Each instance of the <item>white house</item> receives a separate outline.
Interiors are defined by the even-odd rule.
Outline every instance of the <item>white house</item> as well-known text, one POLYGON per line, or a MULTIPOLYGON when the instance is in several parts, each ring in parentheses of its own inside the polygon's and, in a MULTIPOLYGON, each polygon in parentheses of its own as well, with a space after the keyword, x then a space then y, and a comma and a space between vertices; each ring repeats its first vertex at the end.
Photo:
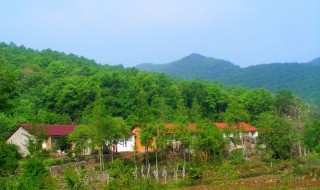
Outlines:
POLYGON ((228 128, 229 130, 228 138, 230 138, 230 142, 229 146, 230 150, 238 149, 242 149, 243 147, 248 148, 253 148, 257 142, 258 132, 256 128, 246 123, 242 122, 241 122, 233 126, 228 126, 228 123, 213 123, 224 132, 223 133, 224 138, 227 138, 227 136, 225 132, 228 128), (233 142, 232 138, 233 139, 235 138, 234 133, 238 133, 236 135, 237 138, 238 136, 241 141, 241 142, 239 145, 237 142, 233 142))
POLYGON ((20 124, 17 128, 16 130, 7 140, 8 143, 16 144, 18 147, 20 152, 23 156, 27 156, 29 153, 27 149, 27 143, 29 139, 30 138, 34 138, 34 134, 38 135, 41 134, 45 135, 47 138, 43 141, 42 146, 43 149, 50 150, 60 137, 69 134, 73 132, 73 131, 76 127, 76 125, 40 125, 24 124, 20 124))

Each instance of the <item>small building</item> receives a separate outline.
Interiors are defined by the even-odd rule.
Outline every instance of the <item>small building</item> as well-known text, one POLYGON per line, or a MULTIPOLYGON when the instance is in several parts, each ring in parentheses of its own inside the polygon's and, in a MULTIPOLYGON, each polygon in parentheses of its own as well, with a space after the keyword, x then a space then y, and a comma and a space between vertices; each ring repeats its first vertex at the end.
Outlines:
MULTIPOLYGON (((228 123, 214 123, 215 125, 216 126, 224 131, 228 130, 229 128, 230 132, 236 132, 238 133, 240 138, 242 138, 243 135, 245 139, 246 138, 250 138, 255 139, 258 137, 258 132, 256 128, 255 127, 243 122, 241 122, 233 126, 229 126, 228 123)), ((233 135, 234 134, 230 133, 230 137, 233 137, 233 135)), ((224 136, 225 138, 225 133, 224 136)))
POLYGON ((27 143, 29 139, 30 138, 34 138, 34 134, 37 135, 42 135, 47 138, 42 142, 42 148, 48 150, 52 149, 54 145, 61 136, 64 136, 72 133, 76 127, 76 125, 42 125, 24 124, 20 124, 14 132, 7 140, 8 143, 16 144, 18 147, 20 152, 23 156, 27 156, 29 153, 27 149, 27 143))
MULTIPOLYGON (((142 145, 140 137, 141 129, 139 126, 134 126, 131 130, 131 132, 134 136, 134 146, 136 151, 142 153, 147 151, 145 146, 142 145)), ((173 123, 167 123, 164 125, 165 129, 165 134, 174 136, 174 135, 178 129, 177 128, 173 123)), ((167 144, 171 144, 172 148, 175 150, 179 150, 182 143, 180 140, 175 140, 173 136, 172 140, 167 144)), ((191 131, 195 131, 196 127, 196 124, 192 123, 190 123, 186 129, 186 130, 191 131)), ((154 137, 152 144, 151 142, 151 147, 148 147, 148 151, 153 151, 155 147, 155 145, 156 137, 154 137)))
MULTIPOLYGON (((228 123, 214 123, 215 126, 222 130, 224 138, 227 138, 227 129, 228 131, 228 128, 230 133, 228 135, 230 139, 230 149, 235 149, 240 147, 241 149, 242 145, 238 146, 238 142, 233 142, 235 135, 241 139, 242 139, 243 136, 243 140, 247 147, 251 146, 252 148, 254 143, 255 144, 256 144, 256 140, 258 136, 258 132, 256 128, 246 123, 242 122, 241 122, 236 125, 230 127, 228 123)), ((174 124, 170 123, 166 123, 164 126, 166 130, 165 129, 165 134, 168 135, 173 135, 173 139, 169 142, 171 145, 173 150, 179 150, 181 145, 184 143, 179 140, 176 140, 174 137, 175 133, 180 130, 174 124)), ((140 132, 141 128, 138 126, 134 126, 131 131, 134 135, 134 144, 136 151, 140 152, 142 153, 146 151, 146 147, 142 146, 141 143, 140 136, 140 132)), ((190 131, 195 131, 198 125, 194 123, 190 123, 185 129, 187 131, 192 132, 190 131)), ((151 147, 149 147, 149 151, 153 151, 155 143, 155 137, 151 147)))
POLYGON ((238 124, 231 126, 227 123, 214 123, 215 125, 216 126, 222 130, 224 138, 228 138, 230 139, 229 146, 229 151, 232 151, 238 149, 245 149, 245 150, 254 148, 255 144, 257 143, 258 133, 257 129, 255 127, 243 122, 238 123, 238 124))

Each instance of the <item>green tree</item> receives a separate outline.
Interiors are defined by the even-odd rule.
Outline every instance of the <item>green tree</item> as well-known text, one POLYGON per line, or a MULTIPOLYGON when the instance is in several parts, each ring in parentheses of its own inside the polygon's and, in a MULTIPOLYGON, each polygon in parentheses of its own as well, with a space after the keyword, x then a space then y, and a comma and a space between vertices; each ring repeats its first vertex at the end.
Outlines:
POLYGON ((33 157, 37 157, 48 156, 48 152, 44 149, 42 148, 42 144, 48 137, 48 135, 46 133, 46 128, 42 125, 34 125, 27 131, 31 134, 26 136, 28 139, 26 146, 30 156, 33 157))
POLYGON ((215 84, 209 84, 211 85, 207 85, 206 91, 207 95, 205 99, 205 101, 207 105, 209 113, 211 117, 213 116, 215 120, 220 115, 218 114, 225 111, 227 106, 227 95, 215 84))
POLYGON ((273 105, 273 101, 271 93, 268 90, 264 89, 257 89, 249 91, 241 96, 241 99, 247 110, 250 115, 251 121, 254 121, 260 113, 271 111, 272 105, 273 105))
POLYGON ((12 117, 0 112, 0 141, 7 139, 17 126, 17 124, 15 120, 16 119, 12 117))
POLYGON ((305 123, 308 117, 308 109, 307 104, 306 104, 300 100, 300 98, 293 94, 289 91, 285 90, 281 90, 280 89, 279 94, 276 95, 275 100, 275 113, 279 116, 284 118, 289 122, 290 122, 292 126, 297 133, 298 135, 296 140, 297 142, 296 143, 298 147, 299 154, 300 156, 302 155, 302 151, 303 137, 305 129, 305 123))
MULTIPOLYGON (((192 138, 192 132, 189 125, 190 123, 188 115, 188 109, 185 105, 185 100, 181 98, 178 102, 176 112, 176 118, 174 123, 175 125, 176 130, 178 131, 176 134, 176 138, 178 138, 174 140, 180 140, 183 144, 183 151, 184 163, 186 162, 187 150, 190 150, 192 138)), ((189 153, 190 156, 190 151, 188 151, 189 153)))
POLYGON ((157 135, 157 130, 154 126, 150 125, 146 125, 141 128, 140 135, 141 145, 146 147, 146 165, 150 164, 149 163, 149 148, 152 148, 153 144, 154 141, 157 135))
POLYGON ((92 133, 88 126, 82 125, 80 125, 75 128, 75 129, 68 137, 68 139, 69 141, 74 143, 74 152, 78 157, 86 153, 87 150, 91 148, 91 149, 93 148, 92 141, 92 133))
POLYGON ((320 121, 319 120, 315 120, 315 121, 307 123, 304 135, 304 143, 307 148, 313 151, 316 150, 320 150, 320 121), (318 146, 319 148, 317 148, 318 146))
POLYGON ((294 96, 291 91, 286 90, 282 89, 283 90, 279 90, 278 94, 276 95, 274 105, 275 103, 275 114, 281 117, 286 116, 287 116, 290 110, 290 108, 293 102, 294 96))
POLYGON ((222 133, 213 123, 208 120, 201 120, 197 125, 197 130, 196 134, 197 136, 195 144, 196 144, 196 149, 203 157, 203 158, 206 162, 210 160, 216 161, 219 156, 220 158, 225 144, 222 133))
POLYGON ((21 155, 18 150, 18 148, 17 146, 12 144, 8 144, 4 142, 0 141, 0 175, 3 176, 12 174, 17 168, 18 166, 18 160, 21 159, 21 155))
POLYGON ((18 73, 16 69, 13 65, 9 64, 4 64, 0 62, 1 63, 0 66, 0 111, 7 111, 12 105, 10 104, 10 100, 11 100, 15 97, 17 88, 18 88, 17 82, 18 80, 18 73))
POLYGON ((57 148, 62 151, 69 152, 71 148, 71 143, 68 139, 68 135, 64 135, 66 136, 61 136, 57 141, 57 148))
POLYGON ((33 158, 28 158, 25 162, 22 168, 22 173, 17 176, 18 180, 17 190, 18 189, 28 189, 33 190, 50 189, 54 189, 56 188, 56 184, 50 175, 49 171, 47 170, 46 169, 42 158, 31 157, 33 158))
POLYGON ((225 121, 226 121, 232 125, 236 125, 241 122, 247 122, 249 119, 249 114, 248 114, 246 109, 244 105, 239 102, 240 101, 235 99, 229 104, 225 114, 225 121))
POLYGON ((196 123, 202 119, 203 118, 203 114, 201 113, 203 113, 202 108, 199 103, 197 99, 195 97, 192 102, 192 106, 189 113, 189 117, 191 121, 191 122, 196 123))
POLYGON ((240 100, 235 99, 229 104, 225 114, 225 121, 229 122, 228 123, 229 128, 232 126, 236 126, 236 137, 241 138, 241 141, 243 150, 243 154, 246 155, 244 144, 244 140, 243 135, 241 136, 240 134, 243 134, 244 130, 242 127, 238 126, 240 123, 241 122, 246 122, 249 120, 249 116, 246 109, 245 110, 245 106, 238 101, 240 100))
POLYGON ((273 115, 269 113, 262 113, 258 118, 257 124, 256 125, 259 130, 259 139, 260 143, 265 144, 266 148, 267 151, 270 152, 272 157, 276 159, 287 159, 291 157, 290 153, 296 139, 296 134, 292 127, 290 123, 289 123, 283 119, 273 115))
MULTIPOLYGON (((100 147, 101 147, 100 154, 100 162, 102 165, 103 157, 102 150, 104 146, 106 146, 110 149, 114 146, 113 145, 117 144, 119 140, 125 140, 129 138, 130 136, 130 129, 124 120, 120 117, 113 117, 109 115, 106 115, 107 112, 104 106, 103 100, 99 96, 94 103, 94 107, 92 112, 93 116, 92 117, 93 119, 91 123, 92 127, 93 140, 94 144, 100 147)), ((110 150, 111 159, 113 163, 113 150, 110 150)), ((103 169, 103 167, 100 168, 103 169)))

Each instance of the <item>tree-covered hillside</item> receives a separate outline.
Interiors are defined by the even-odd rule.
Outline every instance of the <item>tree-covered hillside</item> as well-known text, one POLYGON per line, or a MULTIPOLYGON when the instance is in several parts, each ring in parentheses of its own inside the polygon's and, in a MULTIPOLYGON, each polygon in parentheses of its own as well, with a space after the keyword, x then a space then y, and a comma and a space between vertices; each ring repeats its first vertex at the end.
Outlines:
POLYGON ((266 64, 241 68, 227 61, 221 60, 217 60, 213 58, 209 58, 196 54, 192 54, 189 56, 177 61, 161 65, 144 64, 136 66, 141 70, 145 70, 149 71, 162 72, 171 76, 175 76, 182 77, 186 79, 202 79, 219 81, 235 85, 239 85, 251 88, 266 88, 272 92, 275 93, 282 89, 286 89, 291 91, 299 96, 304 100, 311 104, 320 106, 320 96, 317 95, 320 93, 320 87, 317 82, 320 81, 320 59, 315 59, 307 64, 289 63, 280 63, 266 64))
MULTIPOLYGON (((60 53, 49 49, 38 51, 10 44, 0 43, 0 103, 0 133, 2 138, 6 138, 15 128, 18 123, 57 124, 89 124, 96 115, 102 115, 123 118, 129 126, 139 123, 163 123, 170 122, 174 123, 183 120, 187 122, 196 122, 204 118, 214 121, 227 121, 233 113, 229 113, 233 106, 237 107, 250 116, 242 120, 254 124, 258 115, 264 112, 274 112, 276 107, 283 106, 297 101, 276 103, 277 96, 272 96, 268 90, 262 89, 250 90, 239 87, 227 86, 212 82, 188 81, 176 78, 171 78, 163 74, 140 72, 134 68, 125 68, 117 66, 100 65, 91 60, 71 54, 60 53)), ((229 64, 231 70, 239 67, 229 64)), ((292 99, 294 95, 286 94, 287 98, 292 99)), ((204 61, 209 60, 203 57, 204 61)))
MULTIPOLYGON (((92 189, 136 189, 158 187, 180 188, 204 182, 221 180, 221 176, 225 176, 228 181, 240 178, 256 176, 257 162, 252 159, 264 162, 260 167, 264 169, 258 176, 279 174, 279 170, 283 170, 283 163, 272 159, 288 159, 300 155, 302 160, 290 168, 299 167, 292 176, 307 171, 303 175, 317 175, 314 170, 300 169, 320 162, 309 162, 310 159, 318 158, 318 154, 311 154, 308 158, 302 152, 320 152, 320 121, 311 116, 309 107, 290 91, 280 90, 276 95, 264 88, 250 89, 208 81, 186 80, 170 77, 160 73, 141 72, 134 68, 124 68, 120 66, 101 65, 85 58, 50 50, 37 51, 13 44, 0 43, 0 165, 5 167, 0 167, 0 189, 61 189, 78 187, 92 189), (35 131, 26 143, 26 147, 30 153, 29 157, 18 163, 21 158, 17 146, 4 142, 21 123, 35 124, 40 127, 44 124, 79 124, 71 134, 61 137, 49 151, 54 154, 56 149, 65 150, 71 159, 59 159, 61 164, 68 162, 62 167, 51 166, 50 172, 45 168, 59 163, 47 157, 49 152, 42 149, 42 142, 46 139, 46 135, 35 131), (127 157, 114 160, 113 146, 130 137, 130 128, 139 130, 136 137, 147 152, 132 152, 132 158, 127 157), (90 157, 90 167, 77 165, 77 169, 71 167, 75 160, 85 159, 84 152, 89 147, 100 147, 97 154, 93 153, 90 157), (254 131, 247 133, 242 122, 255 126, 254 131), (104 147, 108 147, 110 162, 105 164, 104 147), (213 122, 226 122, 225 129, 219 129, 213 122), (144 176, 144 171, 154 170, 154 176, 144 176), (110 180, 103 180, 98 174, 110 175, 110 180), (94 182, 85 181, 88 176, 93 176, 94 182), (242 145, 242 150, 233 149, 234 145, 242 145), (166 171, 177 178, 166 178, 166 171), (258 141, 254 136, 256 128, 259 133, 258 141), (76 145, 73 150, 69 149, 72 141, 76 145), (248 168, 246 162, 253 163, 253 167, 248 168), (159 177, 161 167, 164 181, 159 177), (99 163, 100 173, 95 170, 99 163), (268 169, 270 162, 276 164, 268 169), (142 175, 137 174, 139 166, 142 175), (178 181, 178 171, 182 172, 178 181), (245 158, 253 158, 248 162, 245 158), (253 144, 260 149, 253 148, 253 144), (282 163, 278 168, 277 163, 282 163), (173 146, 179 144, 178 148, 173 146)), ((186 60, 202 58, 204 63, 210 60, 197 55, 193 55, 186 60)), ((237 66, 228 63, 231 69, 240 70, 237 66)), ((247 73, 241 73, 241 78, 247 73)))

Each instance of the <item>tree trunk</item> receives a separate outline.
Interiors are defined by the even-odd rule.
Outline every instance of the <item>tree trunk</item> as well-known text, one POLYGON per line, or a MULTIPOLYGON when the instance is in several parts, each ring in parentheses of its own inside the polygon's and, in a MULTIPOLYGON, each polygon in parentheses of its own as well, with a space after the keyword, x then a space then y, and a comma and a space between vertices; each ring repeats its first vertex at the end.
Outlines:
POLYGON ((299 146, 299 155, 301 158, 302 152, 302 150, 300 142, 298 148, 299 146))
POLYGON ((99 158, 100 170, 102 173, 102 155, 100 154, 103 154, 102 145, 99 151, 99 158))
POLYGON ((145 157, 146 161, 146 167, 148 164, 149 159, 148 161, 149 158, 148 155, 149 157, 148 152, 148 146, 146 146, 146 159, 145 157))
POLYGON ((158 164, 157 154, 158 154, 157 149, 156 148, 156 169, 158 164))
POLYGON ((243 133, 242 135, 241 141, 242 145, 243 154, 246 158, 245 149, 244 142, 243 133))
POLYGON ((112 142, 111 156, 111 162, 113 165, 113 155, 114 157, 113 152, 113 148, 114 146, 112 142))

